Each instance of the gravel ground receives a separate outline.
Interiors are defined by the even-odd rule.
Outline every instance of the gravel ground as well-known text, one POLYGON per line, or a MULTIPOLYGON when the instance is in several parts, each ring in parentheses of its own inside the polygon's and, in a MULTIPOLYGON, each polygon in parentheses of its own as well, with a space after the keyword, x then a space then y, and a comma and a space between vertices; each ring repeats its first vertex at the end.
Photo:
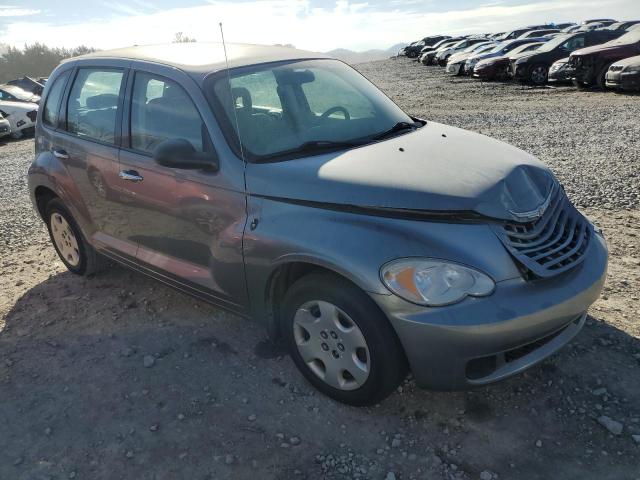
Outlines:
POLYGON ((0 479, 82 478, 99 479, 319 478, 424 479, 640 479, 640 328, 636 319, 640 289, 639 130, 637 115, 640 97, 596 92, 576 92, 568 88, 532 90, 510 85, 444 79, 441 71, 402 59, 361 65, 360 69, 409 112, 422 117, 485 133, 518 145, 545 160, 565 184, 570 195, 606 233, 611 253, 610 273, 603 297, 592 307, 585 330, 560 353, 525 374, 496 385, 468 392, 441 393, 418 390, 410 379, 390 398, 375 408, 356 409, 337 404, 313 392, 281 349, 267 342, 262 329, 118 266, 88 280, 65 273, 29 203, 24 176, 33 152, 33 139, 0 144, 0 283, 0 479))

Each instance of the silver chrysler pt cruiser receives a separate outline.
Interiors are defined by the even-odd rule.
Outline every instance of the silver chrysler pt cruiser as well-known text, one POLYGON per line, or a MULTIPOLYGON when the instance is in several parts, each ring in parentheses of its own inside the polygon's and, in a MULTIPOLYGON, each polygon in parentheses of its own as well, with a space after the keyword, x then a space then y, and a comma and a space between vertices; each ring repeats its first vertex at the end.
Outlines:
POLYGON ((286 48, 236 44, 227 46, 227 60, 222 45, 199 43, 136 47, 95 53, 61 63, 48 80, 37 121, 35 158, 29 172, 30 194, 60 257, 71 272, 89 276, 111 259, 237 314, 261 321, 273 339, 283 339, 302 374, 320 391, 339 401, 355 405, 374 404, 389 395, 411 370, 419 387, 449 390, 484 385, 518 373, 556 352, 582 329, 588 307, 599 297, 607 268, 607 248, 601 233, 573 206, 550 171, 530 154, 485 136, 409 116, 353 68, 323 55, 286 48))

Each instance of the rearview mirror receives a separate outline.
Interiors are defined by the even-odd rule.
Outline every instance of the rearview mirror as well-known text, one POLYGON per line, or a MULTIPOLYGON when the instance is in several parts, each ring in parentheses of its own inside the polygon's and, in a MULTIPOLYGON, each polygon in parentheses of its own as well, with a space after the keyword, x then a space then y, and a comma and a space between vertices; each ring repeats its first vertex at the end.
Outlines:
POLYGON ((217 156, 214 152, 198 152, 188 140, 179 138, 166 140, 157 145, 154 151, 153 157, 158 164, 169 168, 190 169, 197 169, 209 171, 219 171, 219 164, 217 156))

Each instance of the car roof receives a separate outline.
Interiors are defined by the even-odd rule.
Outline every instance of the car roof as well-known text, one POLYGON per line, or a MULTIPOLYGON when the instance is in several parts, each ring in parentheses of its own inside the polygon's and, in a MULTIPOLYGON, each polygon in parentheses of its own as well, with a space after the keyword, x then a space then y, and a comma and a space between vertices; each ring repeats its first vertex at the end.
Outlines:
MULTIPOLYGON (((226 65, 224 48, 221 42, 191 42, 189 43, 177 43, 137 46, 110 50, 98 51, 70 59, 65 62, 87 61, 93 59, 121 59, 141 61, 163 64, 178 68, 188 73, 201 75, 225 69, 226 65)), ((325 54, 301 50, 290 47, 232 43, 226 43, 229 68, 241 67, 257 64, 289 60, 327 58, 333 58, 325 54)))

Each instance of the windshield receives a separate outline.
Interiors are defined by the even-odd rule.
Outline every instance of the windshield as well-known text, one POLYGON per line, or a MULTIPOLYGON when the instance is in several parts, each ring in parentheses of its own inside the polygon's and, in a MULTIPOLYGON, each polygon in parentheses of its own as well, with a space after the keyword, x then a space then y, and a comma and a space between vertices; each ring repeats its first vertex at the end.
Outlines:
POLYGON ((629 44, 633 43, 640 42, 640 29, 634 29, 616 39, 608 42, 607 45, 616 45, 629 44))
POLYGON ((515 55, 515 54, 522 53, 533 50, 538 50, 539 45, 544 45, 544 43, 538 42, 534 43, 528 43, 521 45, 517 48, 513 49, 511 53, 515 55))
POLYGON ((216 113, 229 142, 236 145, 236 117, 243 152, 249 160, 271 159, 288 156, 295 150, 310 154, 309 144, 313 144, 319 150, 335 145, 360 144, 372 142, 378 136, 394 128, 399 132, 406 126, 406 131, 415 128, 414 121, 378 89, 354 69, 339 61, 328 59, 291 61, 250 66, 231 70, 230 90, 226 73, 216 75, 213 90, 217 104, 216 113))
MULTIPOLYGON (((550 40, 537 50, 542 52, 554 50, 557 47, 564 43, 574 35, 560 35, 550 40)), ((582 38, 581 36, 577 38, 582 38)))
POLYGON ((486 42, 488 43, 482 43, 474 44, 470 46, 463 50, 463 52, 474 52, 482 50, 483 48, 487 48, 487 45, 491 45, 493 47, 492 43, 486 42))
POLYGON ((449 39, 444 39, 434 44, 433 47, 438 47, 444 44, 449 42, 449 39))

